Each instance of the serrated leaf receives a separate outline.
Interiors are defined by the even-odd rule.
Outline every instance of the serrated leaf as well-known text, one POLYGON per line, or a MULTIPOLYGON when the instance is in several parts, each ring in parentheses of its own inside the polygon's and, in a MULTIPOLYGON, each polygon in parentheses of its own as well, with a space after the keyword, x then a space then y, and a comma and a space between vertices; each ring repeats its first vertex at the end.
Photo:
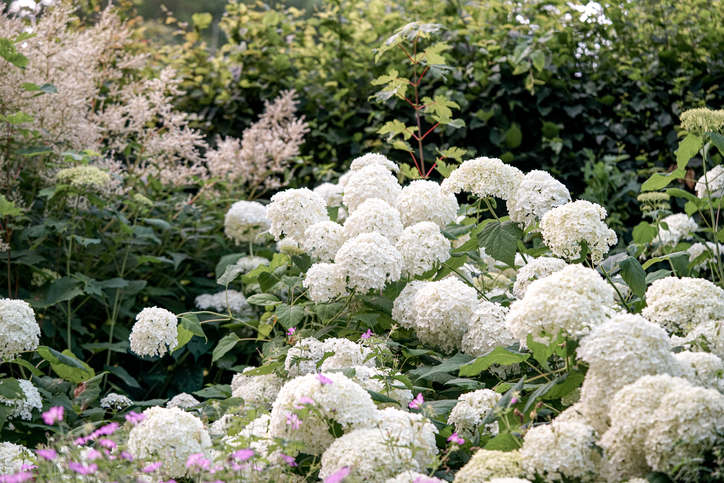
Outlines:
POLYGON ((441 65, 446 65, 446 59, 440 54, 443 52, 450 49, 449 45, 443 42, 439 42, 426 48, 423 53, 418 56, 420 63, 424 64, 441 65))
POLYGON ((222 357, 228 352, 235 347, 235 346, 240 339, 234 332, 228 334, 219 341, 212 354, 212 363, 216 362, 216 361, 222 357))
POLYGON ((304 319, 304 307, 299 305, 291 306, 283 303, 276 308, 276 312, 277 318, 282 326, 286 329, 290 329, 291 327, 295 327, 304 319))
POLYGON ((462 157, 467 154, 467 150, 462 148, 456 147, 452 147, 443 151, 442 154, 445 158, 450 158, 454 159, 459 162, 462 162, 462 157))
POLYGON ((654 191, 662 189, 669 185, 674 180, 683 178, 686 176, 686 172, 683 168, 679 168, 672 172, 667 174, 654 173, 641 187, 641 191, 654 191))
POLYGON ((543 71, 545 67, 545 54, 541 51, 536 51, 531 53, 530 57, 534 67, 539 72, 543 71))
POLYGON ((703 145, 703 141, 700 137, 693 134, 690 134, 681 141, 677 150, 675 153, 676 155, 677 167, 681 169, 686 167, 690 159, 696 155, 703 145))
POLYGON ((203 338, 207 339, 200 322, 197 316, 193 313, 184 314, 181 318, 181 324, 185 329, 189 331, 193 334, 203 338))
POLYGON ((244 272, 244 268, 237 265, 228 265, 225 270, 223 275, 217 279, 217 284, 227 287, 233 281, 241 274, 244 272))
POLYGON ((279 298, 272 294, 268 294, 264 293, 265 294, 255 294, 251 296, 247 299, 247 303, 251 305, 255 305, 259 306, 262 305, 268 305, 278 303, 280 302, 279 298))
POLYGON ((394 121, 389 121, 377 131, 379 135, 389 134, 387 140, 390 141, 397 135, 402 135, 404 140, 407 140, 411 138, 413 132, 417 131, 417 127, 411 126, 407 126, 399 120, 392 120, 394 121))
POLYGON ((634 258, 630 256, 618 263, 621 271, 621 276, 634 294, 643 299, 647 288, 646 281, 646 272, 638 261, 634 258))
POLYGON ((494 221, 487 224, 477 236, 480 248, 485 248, 485 253, 495 259, 513 267, 515 263, 515 256, 517 249, 517 244, 524 234, 523 230, 515 223, 511 221, 502 222, 494 221))
POLYGON ((502 433, 504 434, 499 434, 491 439, 484 447, 485 450, 493 450, 502 451, 506 452, 515 450, 521 447, 522 445, 518 438, 511 433, 502 433))
POLYGON ((528 359, 531 355, 512 351, 503 347, 496 347, 493 351, 483 356, 479 357, 472 362, 460 367, 460 376, 476 376, 494 364, 498 364, 504 366, 522 362, 528 359))
POLYGON ((375 403, 392 403, 396 404, 400 407, 400 402, 386 395, 367 389, 367 391, 370 395, 372 399, 375 403))
POLYGON ((8 201, 4 195, 0 194, 0 216, 20 216, 25 212, 21 209, 16 207, 14 202, 8 201))

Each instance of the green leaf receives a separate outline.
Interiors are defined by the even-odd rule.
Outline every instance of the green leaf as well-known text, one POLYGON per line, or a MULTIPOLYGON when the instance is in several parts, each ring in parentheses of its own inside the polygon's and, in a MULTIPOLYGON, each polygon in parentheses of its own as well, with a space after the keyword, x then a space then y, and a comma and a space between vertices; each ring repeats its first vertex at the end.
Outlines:
POLYGON ((291 259, 295 266, 303 273, 307 272, 312 265, 312 260, 310 256, 306 254, 299 255, 291 255, 291 259))
POLYGON ((643 299, 647 288, 646 281, 646 272, 638 261, 634 258, 629 256, 625 259, 620 261, 618 265, 619 265, 621 272, 621 276, 634 294, 643 299))
POLYGON ((191 313, 189 314, 184 314, 181 318, 181 326, 185 329, 193 334, 208 340, 201 326, 200 322, 198 318, 195 314, 191 313))
POLYGON ((390 397, 380 393, 367 389, 367 391, 370 395, 375 403, 392 403, 400 405, 399 401, 396 400, 390 397))
POLYGON ((264 293, 265 294, 255 294, 251 296, 247 299, 247 303, 251 305, 263 306, 278 303, 280 302, 279 298, 272 294, 268 294, 264 293))
POLYGON ((257 368, 246 371, 244 375, 248 376, 252 376, 265 375, 272 374, 274 371, 274 367, 270 365, 264 365, 257 368))
POLYGON ((479 246, 485 249, 486 254, 501 262, 513 267, 515 263, 515 257, 518 240, 522 239, 524 232, 517 224, 511 221, 500 222, 495 221, 487 224, 478 235, 479 246))
POLYGON ((531 53, 530 57, 534 67, 539 72, 543 71, 545 67, 545 54, 541 51, 536 51, 531 53))
POLYGON ((485 445, 484 450, 493 450, 504 451, 506 452, 515 450, 523 446, 521 442, 520 442, 519 438, 515 436, 511 433, 502 433, 504 434, 499 434, 493 438, 485 445))
POLYGON ((699 137, 693 134, 690 134, 680 142, 678 150, 675 152, 676 156, 677 166, 680 170, 687 166, 689 160, 696 155, 703 145, 703 140, 699 137))
POLYGON ((244 254, 236 253, 223 256, 219 261, 216 266, 215 271, 215 275, 218 280, 225 272, 227 267, 231 265, 236 264, 238 260, 244 256, 244 254))
POLYGON ((8 378, 0 380, 0 396, 1 396, 7 399, 24 399, 26 398, 25 394, 20 385, 18 380, 13 378, 8 378))
POLYGON ((716 146, 719 151, 720 154, 724 154, 724 136, 720 135, 721 134, 711 132, 707 132, 706 134, 714 145, 716 146))
POLYGON ((5 38, 0 38, 0 56, 12 64, 22 69, 28 64, 28 58, 22 54, 17 52, 13 42, 9 39, 5 38))
POLYGON ((123 353, 127 353, 127 349, 131 347, 128 341, 123 341, 121 342, 111 343, 107 342, 101 343, 85 343, 81 345, 82 348, 93 352, 100 352, 105 350, 109 350, 114 352, 123 353))
POLYGON ((684 168, 679 168, 672 172, 667 174, 654 173, 641 187, 641 191, 654 191, 662 189, 669 185, 674 180, 683 178, 686 176, 686 172, 684 168))
POLYGON ((196 13, 192 15, 192 21, 195 28, 199 30, 203 30, 207 28, 212 24, 213 18, 212 14, 208 13, 196 13))
POLYGON ((701 200, 693 194, 683 190, 676 188, 670 188, 666 190, 666 194, 671 195, 669 196, 684 198, 698 206, 701 204, 701 200))
POLYGON ((41 86, 39 86, 33 83, 23 83, 22 86, 25 91, 30 92, 38 92, 47 94, 52 93, 56 93, 58 92, 55 86, 46 83, 41 86))
POLYGON ((457 403, 457 399, 442 399, 444 400, 426 401, 424 402, 423 407, 431 409, 435 416, 446 416, 450 413, 457 403))
POLYGON ((447 44, 443 42, 439 42, 430 46, 426 49, 423 52, 419 57, 420 63, 424 64, 441 65, 446 65, 446 61, 444 57, 440 53, 450 49, 451 47, 447 44))
POLYGON ((647 222, 643 221, 633 228, 633 242, 639 244, 644 244, 651 243, 657 234, 657 227, 647 222))
POLYGON ((654 257, 646 261, 643 265, 644 271, 654 264, 660 262, 667 260, 672 259, 679 257, 686 257, 687 262, 688 264, 689 253, 685 251, 675 252, 670 254, 664 255, 658 257, 654 257))
POLYGON ((208 386, 198 391, 193 392, 194 395, 208 399, 212 398, 217 399, 226 399, 232 396, 231 385, 219 384, 214 385, 208 386))
POLYGON ((76 297, 83 294, 83 291, 78 287, 81 283, 80 281, 67 277, 61 277, 52 283, 46 297, 46 305, 50 306, 60 302, 71 300, 76 297))
POLYGON ((228 352, 235 347, 235 346, 240 339, 234 332, 228 334, 219 341, 217 345, 212 354, 212 363, 213 363, 222 357, 228 352))
POLYGON ((34 376, 38 377, 42 377, 44 376, 43 372, 29 362, 19 357, 7 362, 17 364, 31 371, 34 376))
POLYGON ((244 272, 244 268, 237 265, 228 265, 225 270, 222 276, 217 279, 217 284, 227 287, 233 281, 241 274, 244 272))
POLYGON ((291 327, 295 327, 304 319, 304 307, 299 305, 290 306, 286 304, 281 304, 276 309, 277 318, 282 326, 286 329, 290 329, 291 327))
POLYGON ((547 361, 554 353, 557 353, 563 357, 565 356, 564 349, 560 349, 560 345, 564 342, 561 337, 547 345, 537 342, 533 340, 532 334, 528 334, 526 344, 531 351, 535 360, 546 370, 551 371, 547 361))
POLYGON ((50 363, 53 370, 63 379, 76 384, 87 381, 95 376, 95 371, 87 364, 78 360, 74 354, 66 349, 61 353, 51 348, 44 346, 40 346, 37 350, 38 354, 50 363))
POLYGON ((6 116, 4 118, 9 124, 16 125, 24 123, 33 122, 34 118, 26 113, 18 112, 12 115, 6 116))
POLYGON ((459 353, 435 366, 425 368, 417 373, 421 379, 426 379, 436 374, 445 373, 449 374, 460 370, 463 365, 468 363, 473 360, 473 357, 463 353, 459 353))
POLYGON ((483 356, 479 357, 472 362, 460 367, 460 376, 476 376, 494 364, 498 364, 504 366, 522 362, 528 359, 531 355, 512 351, 503 347, 496 347, 494 350, 483 356))
POLYGON ((124 383, 130 387, 135 388, 141 388, 141 387, 137 380, 132 376, 122 367, 118 366, 114 366, 104 365, 104 370, 120 378, 124 383))
POLYGON ((522 132, 517 124, 512 124, 510 128, 506 131, 506 142, 511 149, 515 149, 515 148, 519 147, 522 142, 522 132))
POLYGON ((65 238, 68 240, 72 240, 71 239, 78 243, 84 247, 86 247, 89 245, 93 244, 93 245, 102 243, 100 239, 92 238, 88 238, 82 237, 74 234, 65 238))
POLYGON ((455 102, 442 95, 438 95, 433 99, 429 97, 424 97, 421 104, 426 105, 423 112, 428 114, 432 114, 434 119, 441 124, 445 125, 452 122, 452 112, 451 108, 459 109, 459 105, 455 102))
MULTIPOLYGON (((446 149, 441 154, 446 158, 450 158, 454 159, 459 162, 462 162, 462 157, 467 154, 467 150, 462 148, 454 147, 446 149)), ((437 163, 440 164, 440 161, 437 163)))
POLYGON ((262 272, 257 277, 261 290, 265 292, 270 290, 280 281, 273 273, 267 272, 262 272))
POLYGON ((8 201, 5 196, 0 194, 0 216, 20 216, 25 212, 21 209, 16 207, 14 202, 8 201))
POLYGON ((377 131, 379 135, 389 134, 386 141, 391 142, 394 137, 398 135, 402 135, 404 140, 409 140, 414 132, 417 131, 417 127, 407 126, 398 120, 392 120, 394 121, 389 121, 382 127, 377 131))

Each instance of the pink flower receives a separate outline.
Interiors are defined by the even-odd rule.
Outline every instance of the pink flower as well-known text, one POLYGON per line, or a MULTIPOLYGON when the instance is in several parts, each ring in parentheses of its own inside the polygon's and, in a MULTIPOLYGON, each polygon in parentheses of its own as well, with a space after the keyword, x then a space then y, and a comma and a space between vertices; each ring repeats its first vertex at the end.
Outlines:
POLYGON ((75 472, 83 475, 87 475, 95 473, 98 469, 98 466, 94 463, 86 466, 69 460, 68 465, 69 469, 75 472))
POLYGON ((518 402, 517 398, 513 397, 511 399, 511 404, 516 404, 518 402))
POLYGON ((299 403, 294 405, 295 409, 303 409, 305 404, 306 405, 311 404, 315 404, 314 400, 308 397, 304 396, 302 396, 299 400, 300 405, 299 403))
POLYGON ((280 454, 281 458, 288 464, 293 467, 299 466, 298 465, 296 462, 294 457, 283 454, 280 454))
POLYGON ((451 442, 458 445, 462 445, 465 443, 465 439, 461 437, 459 437, 457 433, 453 432, 451 436, 446 441, 451 442))
POLYGON ((108 449, 114 449, 118 446, 117 445, 114 441, 105 438, 103 439, 98 440, 98 444, 102 447, 108 449))
POLYGON ((143 421, 145 419, 145 415, 141 413, 141 414, 137 413, 133 411, 130 411, 125 417, 126 420, 130 422, 134 425, 136 425, 143 421))
POLYGON ((296 329, 295 327, 291 327, 287 332, 286 334, 291 337, 292 336, 295 334, 296 329))
POLYGON ((298 429, 302 420, 299 419, 297 415, 292 413, 288 413, 287 415, 286 413, 287 423, 285 424, 293 426, 292 427, 292 429, 298 429))
POLYGON ((251 449, 242 449, 234 452, 229 455, 233 458, 240 461, 245 461, 249 459, 254 456, 255 452, 251 449))
POLYGON ((200 469, 204 469, 209 470, 211 463, 211 461, 205 458, 204 454, 200 452, 201 453, 196 453, 189 456, 185 466, 189 468, 196 467, 200 469))
POLYGON ((133 456, 131 453, 124 451, 122 451, 120 455, 122 459, 125 459, 129 461, 133 461, 133 456))
POLYGON ((320 373, 318 374, 317 375, 317 379, 319 380, 322 385, 329 385, 333 384, 333 381, 329 378, 324 375, 325 374, 320 373))
MULTIPOLYGON (((360 338, 364 339, 368 339, 374 335, 370 328, 368 331, 360 336, 362 337, 360 338)), ((331 479, 331 476, 330 477, 331 479)))
POLYGON ((102 457, 103 455, 101 452, 95 449, 90 449, 87 453, 86 458, 91 461, 93 461, 97 459, 102 457))
POLYGON ((58 421, 62 421, 64 416, 64 408, 61 406, 56 406, 51 408, 46 412, 42 413, 43 421, 44 419, 45 424, 50 425, 54 425, 58 421))
POLYGON ((421 409, 424 399, 421 393, 418 393, 418 394, 408 405, 409 408, 414 409, 421 409))
POLYGON ((339 483, 343 481, 347 477, 351 471, 349 467, 344 467, 342 468, 326 478, 323 483, 339 483))
POLYGON ((40 450, 36 450, 36 453, 41 457, 49 461, 54 460, 57 456, 57 452, 53 449, 38 449, 40 450))
POLYGON ((87 438, 83 437, 79 437, 74 440, 74 444, 78 446, 86 444, 87 440, 87 438))
POLYGON ((159 469, 163 464, 163 462, 155 462, 145 467, 142 471, 146 473, 151 473, 159 469))
POLYGON ((120 426, 118 423, 114 422, 97 429, 87 438, 94 440, 100 436, 109 436, 113 434, 120 426))
POLYGON ((0 475, 0 483, 22 483, 33 479, 36 476, 29 472, 22 471, 11 475, 0 475))

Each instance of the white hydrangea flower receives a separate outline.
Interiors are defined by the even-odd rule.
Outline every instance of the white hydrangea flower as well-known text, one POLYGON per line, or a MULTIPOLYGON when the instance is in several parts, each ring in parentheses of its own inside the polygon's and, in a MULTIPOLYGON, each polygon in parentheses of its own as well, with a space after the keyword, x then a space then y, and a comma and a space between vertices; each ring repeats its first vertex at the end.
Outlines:
POLYGON ((110 393, 100 400, 100 404, 102 408, 110 409, 118 411, 130 406, 134 403, 132 400, 126 396, 115 393, 110 393))
POLYGON ((522 465, 522 458, 518 450, 508 451, 507 452, 501 451, 480 449, 473 454, 471 459, 455 474, 454 483, 473 483, 486 482, 496 478, 519 478, 524 476, 524 471, 522 465))
POLYGON ((664 245, 673 247, 677 245, 681 240, 689 238, 688 234, 698 230, 698 224, 689 216, 682 213, 667 216, 661 220, 658 233, 652 242, 656 243, 660 243, 664 245))
POLYGON ((247 302, 246 298, 242 293, 232 289, 221 291, 214 294, 203 294, 196 297, 195 302, 196 307, 202 310, 206 310, 211 309, 217 312, 226 312, 230 310, 232 313, 239 314, 247 313, 251 310, 251 306, 247 302))
POLYGON ((350 166, 350 171, 358 171, 367 166, 374 165, 380 165, 393 172, 399 171, 397 164, 390 160, 385 155, 374 153, 368 153, 353 160, 350 166))
POLYGON ((513 292, 516 298, 521 299, 523 298, 528 287, 532 282, 546 277, 551 274, 561 270, 567 266, 566 262, 557 258, 545 257, 540 257, 531 260, 516 273, 516 280, 513 287, 513 292))
POLYGON ((509 309, 499 304, 487 301, 481 301, 475 310, 471 319, 468 325, 468 331, 464 336, 462 340, 462 351, 467 354, 476 357, 483 356, 497 347, 507 347, 518 341, 506 327, 505 318, 509 309))
POLYGON ((170 408, 152 407, 143 412, 145 418, 137 425, 131 429, 128 439, 128 451, 137 459, 145 458, 163 462, 160 472, 173 478, 191 476, 189 468, 185 466, 189 456, 198 453, 208 453, 212 445, 210 437, 201 420, 195 416, 176 407, 170 408))
POLYGON ((269 439, 269 428, 271 420, 271 416, 268 414, 263 414, 246 425, 239 434, 238 436, 251 440, 249 447, 254 450, 261 456, 266 457, 268 453, 268 446, 274 442, 269 439))
POLYGON ((327 207, 334 207, 342 205, 343 186, 336 184, 326 182, 321 184, 312 190, 312 191, 325 201, 327 207))
POLYGON ((724 319, 724 290, 707 280, 684 277, 680 279, 676 277, 667 277, 655 281, 648 288, 646 292, 647 306, 642 310, 642 315, 650 321, 659 324, 670 333, 687 332, 699 324, 707 321, 724 319))
POLYGON ((361 427, 365 427, 379 420, 378 411, 368 392, 357 384, 340 373, 325 373, 323 379, 320 374, 310 374, 293 379, 284 385, 273 405, 269 433, 272 438, 280 437, 301 441, 305 446, 304 452, 310 454, 322 454, 332 443, 335 439, 328 430, 328 419, 336 422, 345 433, 361 427), (292 414, 302 397, 308 398, 314 401, 315 410, 310 412, 299 424, 296 430, 288 421, 288 415, 292 414), (332 383, 324 383, 325 379, 329 379, 332 383))
POLYGON ((402 256, 396 248, 383 236, 378 233, 366 233, 346 241, 335 256, 335 263, 339 268, 349 288, 355 289, 360 293, 365 293, 372 289, 383 290, 388 282, 399 281, 404 264, 402 256))
POLYGON ((235 374, 231 383, 232 397, 239 397, 243 399, 246 404, 252 403, 258 405, 264 404, 270 409, 284 382, 275 374, 249 376, 243 374, 256 368, 248 367, 241 373, 235 374))
POLYGON ((548 344, 560 334, 568 337, 577 338, 589 332, 590 328, 606 320, 614 304, 614 291, 596 271, 579 265, 571 265, 544 278, 533 282, 528 286, 524 299, 513 302, 506 318, 506 326, 517 339, 525 340, 531 333, 534 341, 548 344))
MULTIPOLYGON (((472 439, 488 414, 496 405, 502 396, 494 391, 487 389, 481 389, 468 393, 462 394, 450 414, 447 423, 455 426, 455 431, 462 437, 468 439, 472 439)), ((485 431, 494 434, 498 434, 498 423, 494 422, 485 426, 485 431)))
POLYGON ((385 483, 445 483, 445 481, 438 478, 428 476, 421 473, 415 471, 409 470, 401 473, 393 478, 390 478, 385 481, 385 483))
POLYGON ((716 165, 711 169, 707 171, 706 175, 701 176, 696 183, 695 188, 698 197, 703 199, 708 195, 712 198, 720 198, 724 190, 724 166, 720 165, 716 165), (708 185, 708 191, 707 188, 707 183, 708 185))
POLYGON ((400 445, 409 447, 415 446, 414 458, 423 468, 429 466, 438 452, 435 436, 438 432, 437 428, 425 417, 421 414, 408 412, 393 407, 389 407, 378 411, 379 419, 376 427, 384 432, 386 436, 400 445))
POLYGON ((449 259, 451 246, 450 241, 442 235, 438 226, 431 222, 422 222, 405 228, 396 245, 404 260, 405 270, 410 276, 421 275, 449 259))
POLYGON ((7 417, 9 419, 20 418, 28 421, 32 419, 32 409, 42 410, 42 400, 39 390, 28 380, 17 380, 24 395, 22 398, 10 399, 0 396, 0 403, 10 407, 7 417))
POLYGON ((306 274, 303 284, 305 288, 309 289, 307 294, 311 300, 317 303, 324 303, 346 292, 346 283, 338 266, 330 263, 316 263, 310 267, 306 274))
POLYGON ((300 244, 294 238, 287 237, 277 241, 276 246, 277 252, 282 253, 287 253, 291 255, 297 255, 305 252, 300 248, 300 244))
POLYGON ((224 225, 224 234, 238 245, 248 242, 253 242, 260 234, 265 232, 270 228, 270 224, 267 218, 267 208, 259 202, 251 201, 238 201, 232 205, 225 216, 224 225))
POLYGON ((525 175, 518 189, 512 197, 507 200, 507 208, 511 220, 517 223, 522 224, 527 228, 540 221, 545 214, 553 208, 569 203, 571 199, 568 189, 547 172, 539 170, 533 170, 525 175))
POLYGON ((39 342, 40 328, 35 318, 34 311, 27 302, 21 300, 7 299, 0 299, 0 360, 4 359, 9 360, 14 358, 20 353, 24 351, 29 351, 37 349, 39 342))
POLYGON ((324 357, 325 353, 334 353, 324 361, 318 370, 323 371, 361 366, 375 367, 375 358, 369 356, 373 353, 370 348, 343 338, 329 338, 322 342, 310 337, 298 341, 288 352, 285 361, 285 368, 292 377, 317 373, 317 364, 324 357))
POLYGON ((370 165, 354 172, 344 186, 344 191, 343 202, 352 215, 364 201, 373 198, 380 199, 393 206, 402 189, 395 177, 386 167, 380 165, 370 165))
POLYGON ((705 253, 707 253, 706 259, 692 268, 696 270, 701 270, 710 269, 711 265, 717 265, 717 258, 724 256, 724 245, 707 242, 705 244, 697 242, 687 249, 689 256, 689 262, 691 263, 705 253))
POLYGON ((338 181, 337 185, 343 188, 346 186, 350 179, 355 173, 355 171, 350 170, 345 173, 341 175, 338 181))
POLYGON ((582 200, 577 201, 553 208, 544 215, 540 223, 541 233, 545 243, 556 256, 571 260, 580 258, 581 247, 580 243, 585 241, 590 249, 593 264, 599 264, 603 259, 603 255, 609 251, 609 247, 615 245, 618 239, 615 231, 608 228, 604 221, 606 217, 606 209, 597 204, 582 200))
POLYGON ((428 283, 417 292, 414 301, 414 310, 413 315, 418 338, 425 344, 438 346, 444 351, 449 352, 462 347, 462 339, 468 329, 468 325, 478 304, 477 293, 474 289, 456 278, 447 278, 440 281, 428 283))
POLYGON ((261 265, 270 266, 270 260, 266 258, 257 256, 247 256, 239 258, 235 265, 242 268, 244 273, 248 273, 261 265))
POLYGON ((593 428, 580 422, 554 420, 551 424, 537 426, 532 428, 526 433, 522 448, 520 451, 523 467, 529 479, 533 480, 537 474, 547 482, 565 481, 590 482, 595 480, 603 465, 603 459, 597 449, 597 441, 596 434, 593 428))
POLYGON ((398 381, 392 381, 388 382, 384 379, 391 375, 391 369, 379 369, 367 366, 354 366, 355 374, 352 379, 365 389, 383 394, 399 402, 399 406, 392 403, 377 403, 378 408, 395 407, 406 409, 413 398, 412 391, 406 388, 398 381))
POLYGON ((267 216, 271 222, 270 233, 278 240, 284 235, 292 238, 299 242, 304 243, 305 230, 312 225, 329 219, 325 201, 319 196, 307 188, 289 189, 278 193, 271 197, 271 202, 267 207, 267 216))
POLYGON ((166 405, 167 408, 174 408, 187 409, 191 408, 200 404, 200 401, 199 401, 191 395, 186 393, 180 393, 167 402, 166 405))
POLYGON ((400 213, 386 202, 377 198, 370 198, 361 203, 358 207, 346 220, 344 226, 344 235, 349 239, 365 233, 378 233, 386 237, 392 244, 396 243, 402 233, 404 228, 400 219, 400 213))
POLYGON ((443 195, 439 184, 433 181, 425 180, 414 180, 402 190, 396 201, 394 206, 400 213, 402 223, 406 227, 422 222, 428 221, 434 223, 441 229, 455 220, 459 207, 456 197, 452 194, 443 195))
POLYGON ((337 252, 347 239, 344 228, 337 223, 328 220, 309 226, 305 232, 305 236, 304 249, 311 255, 319 259, 323 262, 328 262, 333 260, 337 252))
POLYGON ((317 372, 316 364, 323 358, 324 354, 323 343, 315 338, 310 337, 301 339, 292 347, 288 350, 285 362, 285 370, 289 373, 290 377, 295 377, 315 373, 317 372))
POLYGON ((414 301, 418 291, 430 282, 423 281, 410 281, 405 287, 394 301, 391 315, 394 321, 398 323, 404 328, 411 328, 415 326, 414 307, 414 301))
POLYGON ((458 193, 462 191, 470 192, 481 198, 488 197, 494 197, 506 200, 514 196, 524 177, 523 173, 515 167, 504 164, 500 159, 494 158, 481 157, 465 161, 442 182, 441 189, 442 194, 458 193))
MULTIPOLYGON (((0 442, 0 475, 12 475, 21 472, 23 465, 33 465, 33 456, 25 446, 14 444, 10 442, 0 442)), ((15 480, 7 480, 11 482, 15 480)))
POLYGON ((683 351, 674 355, 674 359, 679 363, 683 373, 682 377, 694 385, 718 390, 720 392, 724 392, 724 362, 720 358, 713 354, 701 352, 695 352, 683 351))
POLYGON ((712 320, 697 324, 682 342, 692 342, 691 350, 696 351, 706 350, 724 360, 724 327, 722 322, 712 320))
POLYGON ((136 322, 133 327, 129 339, 132 351, 137 354, 143 356, 162 356, 166 354, 167 348, 172 351, 178 344, 178 319, 173 313, 167 310, 156 307, 143 309, 136 317, 136 322))

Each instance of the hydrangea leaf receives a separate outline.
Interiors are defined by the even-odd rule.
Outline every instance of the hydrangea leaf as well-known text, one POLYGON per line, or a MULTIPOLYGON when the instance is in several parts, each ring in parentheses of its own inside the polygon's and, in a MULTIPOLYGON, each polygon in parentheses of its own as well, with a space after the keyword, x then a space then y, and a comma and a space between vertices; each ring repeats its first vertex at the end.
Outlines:
POLYGON ((629 256, 618 263, 621 271, 621 276, 634 294, 640 298, 644 297, 646 290, 646 273, 639 262, 634 258, 629 256))
POLYGON ((690 159, 696 155, 703 145, 703 142, 701 138, 693 134, 689 134, 684 140, 680 142, 678 149, 675 153, 676 155, 677 166, 680 170, 686 167, 690 159))
POLYGON ((672 172, 667 174, 654 173, 641 187, 641 191, 656 191, 664 188, 670 184, 673 180, 684 178, 686 175, 686 170, 682 168, 679 168, 672 172))
POLYGON ((247 303, 251 305, 268 305, 281 303, 280 302, 279 298, 272 294, 268 294, 264 293, 265 294, 255 294, 251 296, 247 299, 247 303))
POLYGON ((283 303, 276 308, 276 312, 277 318, 280 323, 285 329, 289 329, 292 327, 296 327, 303 319, 305 314, 304 307, 299 305, 291 306, 283 303))
POLYGON ((0 380, 0 396, 1 396, 7 399, 24 399, 25 395, 17 379, 11 378, 8 378, 0 380))
POLYGON ((498 364, 502 366, 507 366, 516 363, 523 362, 529 358, 531 354, 525 354, 509 350, 503 347, 496 347, 493 351, 483 356, 479 357, 472 362, 460 367, 460 376, 476 376, 494 364, 498 364))
POLYGON ((212 354, 212 363, 216 362, 216 361, 222 357, 234 347, 240 339, 234 332, 228 334, 218 342, 218 343, 212 354))
POLYGON ((496 221, 487 224, 478 235, 479 246, 485 249, 486 254, 512 267, 515 263, 515 256, 517 248, 517 243, 522 237, 524 233, 522 229, 515 223, 511 221, 500 222, 496 221))

